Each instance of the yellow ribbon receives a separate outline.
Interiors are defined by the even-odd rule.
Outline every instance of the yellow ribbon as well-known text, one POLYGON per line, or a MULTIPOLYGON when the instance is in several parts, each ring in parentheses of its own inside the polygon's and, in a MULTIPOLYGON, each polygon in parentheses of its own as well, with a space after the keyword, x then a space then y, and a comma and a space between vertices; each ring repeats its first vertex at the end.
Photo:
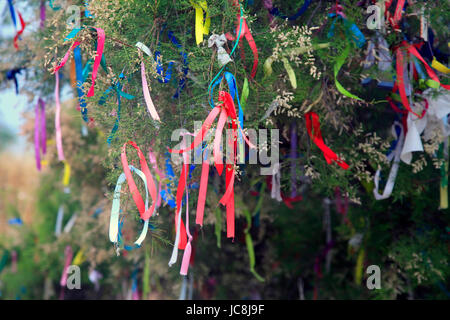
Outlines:
POLYGON ((69 185, 70 179, 71 168, 69 164, 66 160, 63 161, 64 165, 64 169, 63 184, 66 188, 69 185))
POLYGON ((192 1, 191 2, 195 10, 195 29, 196 41, 197 45, 198 45, 203 42, 203 35, 207 35, 209 32, 210 23, 210 19, 207 6, 207 2, 204 0, 196 2, 192 1), (205 12, 206 17, 204 20, 204 13, 205 12))
POLYGON ((72 262, 72 265, 76 265, 78 266, 82 264, 86 259, 84 255, 84 250, 82 249, 80 249, 77 253, 72 262))
POLYGON ((442 73, 446 74, 450 73, 450 69, 448 68, 437 60, 435 59, 437 58, 433 57, 433 61, 432 62, 431 67, 437 70, 442 73))
POLYGON ((364 260, 365 252, 363 248, 361 248, 358 255, 355 268, 355 282, 358 286, 360 284, 362 279, 363 265, 364 260))

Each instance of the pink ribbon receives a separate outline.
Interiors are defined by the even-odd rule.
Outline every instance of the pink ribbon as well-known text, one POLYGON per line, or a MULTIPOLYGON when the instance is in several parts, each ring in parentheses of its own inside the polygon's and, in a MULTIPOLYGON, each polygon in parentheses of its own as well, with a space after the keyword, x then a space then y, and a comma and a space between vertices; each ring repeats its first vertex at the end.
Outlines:
POLYGON ((73 44, 66 53, 65 55, 58 66, 53 70, 53 73, 55 73, 65 65, 65 64, 68 60, 70 56, 71 51, 77 47, 82 42, 76 41, 73 44))
POLYGON ((46 129, 45 106, 45 102, 39 97, 35 110, 35 137, 34 135, 35 151, 36 165, 38 170, 41 171, 41 151, 42 149, 42 154, 46 154, 46 129))
POLYGON ((97 53, 95 57, 92 74, 92 83, 91 87, 88 92, 87 96, 91 98, 94 94, 94 90, 95 82, 103 53, 105 40, 105 33, 103 29, 99 28, 95 28, 97 31, 98 38, 97 45, 97 53))
POLYGON ((56 71, 55 76, 56 81, 55 86, 55 102, 56 106, 55 119, 56 141, 57 150, 58 154, 58 158, 61 162, 65 160, 62 143, 62 136, 60 124, 60 116, 61 110, 59 94, 59 73, 60 72, 56 71))
POLYGON ((144 97, 148 111, 154 120, 160 121, 160 118, 152 101, 148 87, 146 76, 145 65, 143 61, 141 63, 141 70, 142 84, 144 97))
POLYGON ((65 287, 67 283, 67 276, 68 278, 67 271, 68 267, 69 267, 72 260, 73 252, 71 247, 70 246, 66 246, 65 251, 65 262, 62 275, 61 277, 60 284, 61 287, 65 287))

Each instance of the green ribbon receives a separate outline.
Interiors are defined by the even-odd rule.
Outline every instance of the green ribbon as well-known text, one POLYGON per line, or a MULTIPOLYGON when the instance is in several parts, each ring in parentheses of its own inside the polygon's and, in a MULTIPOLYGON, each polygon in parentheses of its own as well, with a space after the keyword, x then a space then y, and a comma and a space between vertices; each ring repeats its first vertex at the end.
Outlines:
POLYGON ((339 92, 348 97, 358 100, 362 101, 362 99, 352 94, 343 87, 339 82, 337 78, 337 76, 340 70, 348 56, 350 52, 350 47, 348 43, 347 43, 345 48, 340 56, 337 58, 336 63, 334 66, 334 73, 335 83, 337 88, 339 92))
MULTIPOLYGON (((255 271, 255 256, 253 243, 252 238, 250 232, 252 215, 247 208, 244 207, 243 211, 247 222, 247 226, 244 230, 246 244, 248 252, 249 260, 250 272, 255 276, 258 281, 262 282, 266 281, 255 271)), ((265 188, 265 183, 263 183, 260 192, 260 196, 254 211, 253 214, 254 216, 261 209, 263 200, 263 195, 265 188)))
POLYGON ((244 82, 241 94, 241 99, 240 101, 242 110, 245 111, 245 108, 246 104, 249 94, 249 89, 248 82, 247 78, 244 78, 244 82))
POLYGON ((146 251, 145 249, 145 264, 143 272, 143 296, 146 300, 150 291, 149 287, 150 267, 150 258, 148 250, 148 247, 146 251))

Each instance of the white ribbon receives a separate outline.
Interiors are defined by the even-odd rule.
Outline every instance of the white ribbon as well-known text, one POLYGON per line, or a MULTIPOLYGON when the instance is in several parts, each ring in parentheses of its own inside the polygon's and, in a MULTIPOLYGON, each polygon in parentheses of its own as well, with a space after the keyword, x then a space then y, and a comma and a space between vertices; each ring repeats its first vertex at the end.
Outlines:
POLYGON ((391 168, 385 188, 382 195, 379 192, 379 181, 381 170, 380 168, 377 170, 374 179, 375 187, 373 191, 376 200, 381 200, 389 198, 392 193, 398 171, 400 159, 401 151, 403 147, 404 141, 404 131, 403 126, 399 122, 395 122, 392 127, 392 133, 397 141, 396 149, 388 154, 387 158, 390 163, 393 159, 393 164, 391 168), (398 136, 396 130, 396 126, 401 127, 400 136, 398 136))

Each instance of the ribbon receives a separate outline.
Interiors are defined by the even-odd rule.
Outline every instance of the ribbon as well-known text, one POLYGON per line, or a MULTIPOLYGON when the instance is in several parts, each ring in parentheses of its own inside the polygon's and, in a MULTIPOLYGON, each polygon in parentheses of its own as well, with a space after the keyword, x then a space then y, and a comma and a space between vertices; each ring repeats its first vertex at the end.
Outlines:
POLYGON ((186 276, 187 274, 191 259, 192 247, 191 243, 193 239, 192 235, 190 234, 189 225, 189 202, 188 189, 186 186, 186 231, 188 239, 188 241, 184 250, 182 262, 180 271, 180 275, 182 275, 186 276))
POLYGON ((208 11, 207 2, 206 0, 200 1, 194 1, 190 0, 191 3, 195 10, 195 29, 196 41, 197 45, 203 42, 203 35, 207 35, 209 33, 210 19, 208 11))
POLYGON ((24 31, 26 26, 26 24, 22 17, 21 13, 18 10, 17 12, 21 25, 21 29, 17 31, 17 32, 14 38, 14 48, 15 46, 16 50, 20 50, 19 49, 17 42, 20 36, 24 31))
MULTIPOLYGON (((240 102, 238 90, 236 80, 234 76, 230 72, 226 71, 223 76, 222 76, 214 83, 210 89, 210 95, 211 99, 210 104, 212 107, 214 104, 213 99, 214 93, 214 89, 222 80, 224 76, 226 80, 228 85, 230 94, 234 102, 235 96, 236 98, 239 110, 239 124, 242 129, 244 128, 244 113, 240 102)), ((245 155, 244 152, 244 145, 241 131, 239 133, 239 159, 242 161, 239 163, 243 163, 245 155)))
POLYGON ((67 283, 67 279, 68 275, 67 270, 72 260, 73 252, 71 246, 66 246, 64 255, 65 257, 65 263, 63 269, 62 275, 60 281, 60 285, 61 287, 65 287, 67 283))
MULTIPOLYGON (((120 202, 120 197, 122 184, 127 180, 131 190, 130 180, 124 171, 119 177, 117 181, 114 193, 113 202, 111 210, 109 232, 109 238, 112 243, 117 246, 120 242, 119 233, 119 229, 123 221, 119 224, 120 202)), ((145 210, 148 211, 148 195, 147 178, 145 174, 141 171, 130 165, 127 165, 131 177, 131 172, 135 172, 143 180, 145 187, 146 193, 145 210)), ((134 244, 134 248, 139 248, 146 236, 148 230, 149 218, 150 216, 144 219, 144 225, 140 235, 134 244)), ((127 251, 128 250, 128 246, 126 246, 127 251)), ((134 185, 134 180, 132 182, 134 185)))
POLYGON ((76 213, 74 213, 69 220, 65 226, 63 230, 64 233, 69 233, 73 227, 78 217, 76 213))
POLYGON ((55 118, 55 125, 56 143, 58 155, 58 159, 61 161, 65 160, 63 149, 62 140, 62 136, 60 122, 61 107, 60 103, 59 92, 59 73, 60 72, 56 71, 55 76, 56 81, 55 84, 55 103, 56 107, 55 118))
POLYGON ((122 148, 121 159, 123 167, 123 170, 127 180, 130 192, 131 192, 133 199, 139 211, 141 219, 145 221, 149 219, 154 213, 156 204, 157 203, 156 194, 157 193, 155 184, 147 163, 145 158, 142 152, 135 142, 131 141, 125 142, 122 148), (132 176, 129 168, 128 161, 126 155, 126 147, 128 144, 135 148, 137 152, 138 156, 140 160, 141 169, 145 176, 148 186, 149 191, 152 201, 152 205, 149 210, 144 208, 144 204, 141 196, 132 176))
POLYGON ((393 3, 393 0, 391 0, 385 2, 385 11, 386 19, 393 27, 396 31, 400 31, 400 22, 402 19, 403 10, 405 6, 405 4, 407 4, 406 0, 399 0, 397 1, 397 5, 395 9, 393 17, 392 15, 388 9, 390 8, 393 3))
POLYGON ((340 83, 337 78, 339 72, 341 68, 348 56, 350 51, 350 47, 348 43, 347 43, 343 51, 340 56, 337 57, 336 62, 334 66, 334 76, 336 88, 337 88, 339 92, 348 97, 354 99, 359 100, 363 100, 357 96, 352 94, 343 87, 340 83))
POLYGON ((64 213, 64 208, 61 204, 58 209, 56 222, 55 229, 55 236, 58 237, 61 235, 62 226, 64 213))
POLYGON ((75 256, 72 262, 72 265, 76 265, 78 266, 82 264, 86 259, 86 257, 84 255, 84 250, 82 249, 80 249, 75 256))
MULTIPOLYGON (((177 89, 173 97, 174 99, 178 98, 185 86, 187 76, 189 71, 187 54, 181 50, 182 46, 172 31, 168 31, 168 36, 173 45, 180 49, 179 53, 183 59, 183 66, 181 71, 182 75, 179 81, 177 89)), ((156 68, 157 74, 161 76, 157 78, 160 83, 166 83, 170 81, 172 73, 174 62, 170 61, 164 77, 164 74, 162 64, 161 54, 158 49, 155 53, 156 68)), ((166 27, 163 27, 160 33, 160 39, 162 36, 162 34, 166 27)), ((160 41, 157 46, 159 47, 161 46, 160 41)))
POLYGON ((421 62, 422 62, 427 72, 430 77, 436 84, 436 86, 440 86, 450 91, 450 85, 444 85, 440 83, 439 79, 436 75, 432 69, 426 62, 413 45, 411 45, 405 41, 403 41, 400 46, 397 47, 396 52, 396 64, 397 78, 396 85, 394 89, 398 88, 402 103, 405 108, 419 118, 422 118, 425 114, 420 115, 414 112, 411 108, 408 100, 404 82, 405 80, 404 73, 405 75, 404 61, 403 50, 415 57, 421 62))
POLYGON ((292 121, 291 128, 290 146, 291 168, 291 197, 296 197, 297 193, 297 171, 296 167, 297 157, 297 136, 296 123, 292 121))
MULTIPOLYGON (((249 29, 245 18, 241 18, 242 8, 240 13, 237 14, 237 24, 236 33, 237 37, 235 37, 230 33, 226 33, 226 38, 231 41, 237 40, 237 43, 241 41, 244 36, 253 53, 254 58, 252 70, 250 75, 253 80, 257 72, 258 60, 258 51, 255 42, 251 33, 249 29)), ((239 1, 235 0, 233 6, 240 6, 239 1)), ((241 46, 241 56, 244 60, 244 52, 241 46)))
POLYGON ((71 171, 71 167, 69 163, 65 160, 63 160, 64 166, 64 172, 62 182, 64 187, 66 188, 68 194, 70 191, 68 187, 70 182, 71 171))
POLYGON ((103 29, 99 28, 95 28, 97 31, 98 40, 97 41, 97 51, 94 62, 92 74, 92 84, 87 94, 87 97, 90 97, 94 95, 94 90, 95 82, 100 64, 100 62, 103 56, 104 45, 105 41, 105 33, 103 29))
POLYGON ((262 206, 263 199, 263 195, 265 188, 265 183, 263 183, 260 190, 260 196, 257 203, 252 215, 245 207, 244 210, 244 214, 246 218, 247 225, 245 229, 244 228, 245 240, 249 258, 249 263, 250 271, 255 277, 258 281, 262 282, 266 281, 256 272, 255 267, 256 262, 255 260, 255 256, 253 242, 251 235, 250 230, 252 226, 252 216, 256 216, 256 215, 260 210, 262 206))
POLYGON ((86 102, 84 98, 83 83, 84 82, 82 70, 83 71, 81 52, 81 49, 78 45, 74 50, 74 58, 76 74, 76 79, 77 83, 76 88, 77 89, 79 105, 83 120, 87 123, 88 121, 87 113, 88 111, 86 102))
POLYGON ((450 73, 450 69, 448 68, 437 60, 436 57, 433 57, 433 61, 432 62, 431 67, 440 72, 445 74, 449 74, 450 73))
POLYGON ((441 178, 440 185, 440 204, 439 209, 448 209, 448 171, 449 167, 448 156, 448 145, 449 141, 448 137, 444 142, 440 144, 438 152, 438 156, 443 162, 440 168, 440 174, 441 178))
POLYGON ((17 96, 19 93, 19 87, 17 78, 17 74, 21 74, 21 71, 24 69, 22 68, 16 68, 8 71, 6 75, 8 80, 13 80, 15 85, 15 90, 17 96))
POLYGON ((55 11, 59 10, 62 8, 58 6, 59 7, 55 7, 53 3, 55 1, 53 0, 49 0, 49 6, 55 11))
POLYGON ((45 106, 45 102, 40 98, 39 98, 35 108, 35 133, 34 137, 35 151, 36 166, 39 171, 41 170, 41 150, 43 155, 47 154, 46 153, 46 127, 45 106))
POLYGON ((46 15, 46 9, 45 0, 41 0, 40 9, 40 28, 43 29, 44 29, 45 25, 46 15))
MULTIPOLYGON (((94 28, 97 32, 97 52, 94 61, 92 73, 91 77, 92 83, 87 95, 87 97, 93 96, 95 92, 94 89, 99 67, 102 60, 104 60, 103 53, 104 49, 105 37, 105 33, 103 29, 99 28, 94 28)), ((71 51, 78 47, 81 42, 76 40, 71 47, 67 52, 63 58, 60 64, 54 69, 54 73, 64 66, 68 59, 71 51)), ((81 29, 74 29, 64 40, 68 40, 74 37, 81 29)))
POLYGON ((264 0, 264 6, 268 9, 270 14, 274 16, 277 16, 284 20, 288 19, 286 20, 292 21, 297 19, 302 15, 305 13, 312 1, 313 0, 305 0, 304 4, 300 7, 294 15, 288 16, 283 15, 277 7, 273 7, 272 0, 264 0))
POLYGON ((326 146, 324 142, 321 134, 319 116, 315 112, 311 111, 305 114, 306 120, 306 125, 308 133, 310 137, 317 146, 322 152, 328 164, 331 164, 334 160, 342 169, 347 170, 350 166, 337 156, 330 148, 326 146))
MULTIPOLYGON (((142 81, 143 93, 147 108, 148 111, 154 120, 159 121, 160 121, 160 118, 152 101, 148 87, 146 76, 145 65, 143 59, 141 62, 141 73, 142 81)), ((151 57, 151 55, 150 51, 146 46, 147 50, 141 50, 151 57)), ((135 45, 139 48, 146 45, 141 44, 143 43, 139 43, 135 45)), ((141 53, 140 56, 142 56, 141 53)))
MULTIPOLYGON (((169 148, 169 152, 174 153, 184 153, 194 149, 202 142, 216 117, 220 114, 215 134, 213 150, 214 152, 214 161, 216 169, 221 176, 223 169, 223 163, 220 148, 222 136, 222 132, 227 121, 230 117, 232 130, 232 135, 227 143, 231 148, 231 160, 226 165, 226 192, 219 202, 227 208, 227 237, 234 238, 234 181, 235 177, 234 166, 236 162, 237 133, 238 129, 236 111, 233 99, 229 93, 220 90, 219 95, 219 100, 222 104, 217 105, 210 113, 204 122, 200 130, 196 135, 193 142, 189 147, 178 150, 174 150, 169 148)), ((187 165, 183 165, 182 174, 181 173, 178 189, 182 188, 182 177, 187 169, 187 165)), ((254 147, 247 138, 243 135, 244 140, 252 149, 254 147)), ((201 218, 195 220, 201 225, 202 223, 201 218)), ((201 174, 207 176, 207 174, 203 173, 201 174)), ((177 204, 177 209, 180 207, 177 204)), ((177 196, 178 199, 178 191, 177 196)))
POLYGON ((272 180, 271 187, 272 185, 271 192, 271 198, 276 200, 279 202, 283 201, 282 200, 281 195, 281 184, 280 179, 281 181, 280 165, 281 164, 277 163, 273 165, 272 176, 272 180))
POLYGON ((17 25, 15 12, 12 0, 8 0, 8 3, 11 16, 13 23, 15 27, 16 29, 17 27, 17 25))
POLYGON ((398 171, 401 153, 402 148, 403 150, 404 138, 404 130, 399 122, 395 121, 392 127, 392 133, 395 139, 395 140, 390 148, 395 150, 388 153, 387 158, 389 162, 394 161, 392 166, 382 195, 379 192, 379 180, 381 171, 380 167, 375 173, 374 180, 375 188, 373 189, 373 193, 376 200, 381 200, 389 198, 392 193, 398 171))

